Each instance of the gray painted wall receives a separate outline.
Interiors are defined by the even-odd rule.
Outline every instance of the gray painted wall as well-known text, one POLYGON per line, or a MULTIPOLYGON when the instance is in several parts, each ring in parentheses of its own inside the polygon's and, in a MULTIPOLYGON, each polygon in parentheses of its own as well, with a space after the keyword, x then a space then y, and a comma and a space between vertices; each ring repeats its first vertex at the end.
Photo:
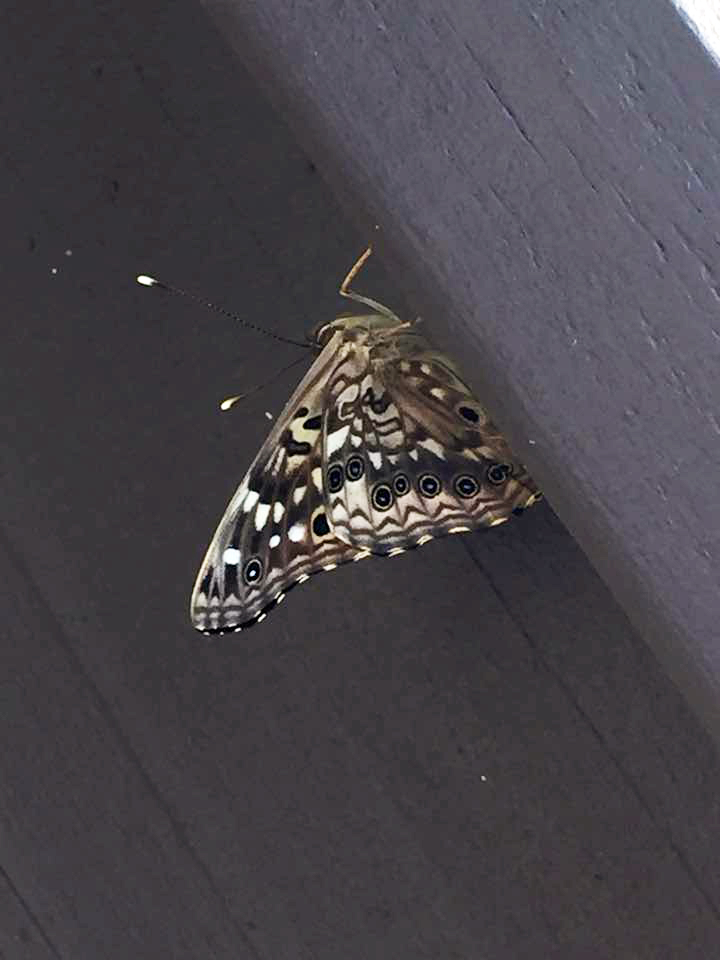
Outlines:
MULTIPOLYGON (((208 645, 187 625, 187 597, 202 550, 232 490, 290 391, 293 378, 272 384, 230 415, 216 412, 219 398, 269 377, 294 355, 222 318, 138 287, 132 278, 143 270, 180 282, 292 337, 339 309, 336 284, 366 239, 330 192, 340 167, 313 153, 314 167, 198 6, 22 4, 11 11, 2 86, 7 145, 3 158, 2 282, 5 324, 2 390, 0 710, 0 952, 4 958, 322 958, 698 958, 715 956, 719 935, 717 849, 720 769, 709 737, 547 504, 487 536, 449 538, 402 558, 344 568, 300 588, 260 628, 208 645)), ((572 380, 566 353, 547 369, 557 332, 519 352, 508 339, 530 296, 526 278, 540 277, 516 216, 500 207, 482 229, 500 275, 488 275, 483 363, 473 369, 520 446, 557 491, 585 462, 590 442, 555 460, 545 431, 532 443, 515 364, 527 364, 529 389, 572 380), (498 307, 513 269, 518 299, 511 310, 498 307)), ((439 341, 459 335, 461 313, 429 309, 443 258, 400 271, 412 249, 388 217, 386 252, 368 268, 367 288, 402 309, 422 309, 439 341)), ((496 103, 492 139, 521 198, 533 182, 522 139, 496 103)), ((324 29, 346 35, 348 11, 341 8, 324 29)), ((531 422, 560 401, 551 391, 531 422)), ((532 230, 546 236, 541 203, 532 230)), ((479 272, 465 292, 477 297, 479 272)))

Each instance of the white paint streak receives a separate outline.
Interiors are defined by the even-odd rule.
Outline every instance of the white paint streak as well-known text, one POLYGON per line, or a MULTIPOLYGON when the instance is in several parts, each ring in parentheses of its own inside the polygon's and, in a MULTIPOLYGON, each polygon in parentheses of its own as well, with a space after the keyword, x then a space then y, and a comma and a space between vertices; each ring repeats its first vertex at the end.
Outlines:
POLYGON ((720 66, 720 7, 716 0, 672 0, 675 6, 715 61, 716 66, 720 66))

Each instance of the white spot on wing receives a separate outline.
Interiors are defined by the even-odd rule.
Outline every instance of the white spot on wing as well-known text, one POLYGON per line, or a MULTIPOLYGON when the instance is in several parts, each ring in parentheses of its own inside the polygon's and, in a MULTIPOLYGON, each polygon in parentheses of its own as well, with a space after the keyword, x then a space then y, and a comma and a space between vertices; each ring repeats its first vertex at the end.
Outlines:
POLYGON ((445 451, 441 444, 433 438, 426 438, 428 439, 418 441, 418 446, 421 446, 425 449, 434 454, 439 458, 445 460, 445 451))
POLYGON ((269 548, 273 549, 278 546, 281 541, 281 537, 277 534, 273 534, 269 540, 269 548))
POLYGON ((322 471, 320 467, 315 467, 311 472, 312 481, 315 486, 318 490, 322 490, 322 471))
POLYGON ((296 505, 299 504, 304 497, 307 489, 305 486, 300 486, 295 489, 293 493, 293 501, 296 505))
POLYGON ((367 454, 375 470, 380 470, 382 463, 382 454, 378 451, 367 451, 367 454))
POLYGON ((231 509, 237 510, 247 494, 247 486, 244 481, 237 490, 233 496, 231 503, 231 509))
POLYGON ((254 520, 256 530, 260 531, 264 526, 270 514, 270 504, 260 503, 257 508, 254 520))
POLYGON ((305 524, 295 524, 290 527, 287 534, 290 540, 294 542, 298 542, 302 540, 305 534, 305 524))
POLYGON ((235 548, 227 548, 223 554, 223 562, 227 565, 238 565, 240 558, 240 551, 235 548))
POLYGON ((327 435, 326 440, 326 454, 328 457, 343 446, 350 430, 350 426, 346 425, 327 435))
POLYGON ((360 389, 358 384, 354 383, 346 387, 339 395, 337 399, 338 404, 345 403, 352 403, 357 399, 360 389))
POLYGON ((242 504, 243 512, 248 513, 251 511, 259 499, 259 494, 255 491, 248 491, 248 492, 242 504))
POLYGON ((279 523, 284 513, 284 507, 280 502, 276 502, 273 507, 273 517, 275 522, 279 523))
POLYGON ((343 501, 334 502, 332 509, 332 519, 333 523, 347 523, 348 519, 348 513, 343 501))

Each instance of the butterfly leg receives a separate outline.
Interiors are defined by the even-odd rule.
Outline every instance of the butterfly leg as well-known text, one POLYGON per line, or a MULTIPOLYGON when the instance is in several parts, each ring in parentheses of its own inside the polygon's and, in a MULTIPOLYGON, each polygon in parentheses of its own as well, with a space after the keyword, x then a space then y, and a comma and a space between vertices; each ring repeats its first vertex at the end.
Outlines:
POLYGON ((358 274, 372 253, 372 247, 370 244, 353 265, 343 281, 339 289, 339 294, 344 297, 366 305, 377 311, 380 315, 388 318, 394 321, 399 321, 397 315, 387 307, 375 300, 356 293, 350 289, 350 285, 358 274))

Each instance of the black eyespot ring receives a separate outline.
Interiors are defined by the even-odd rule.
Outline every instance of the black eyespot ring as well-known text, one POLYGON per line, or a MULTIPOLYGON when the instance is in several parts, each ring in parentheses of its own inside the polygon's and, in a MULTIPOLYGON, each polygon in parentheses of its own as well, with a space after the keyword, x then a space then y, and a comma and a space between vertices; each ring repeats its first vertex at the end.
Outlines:
POLYGON ((461 405, 458 409, 459 414, 467 421, 473 423, 477 423, 479 420, 479 415, 477 411, 469 406, 461 405))
POLYGON ((263 574, 263 563, 256 557, 252 557, 245 565, 243 571, 243 579, 248 586, 251 586, 259 582, 263 574))
POLYGON ((353 455, 348 460, 345 469, 345 473, 349 481, 357 481, 362 477, 365 471, 365 466, 363 458, 358 455, 353 455))
POLYGON ((431 498, 439 494, 441 487, 441 483, 438 477, 429 473, 427 473, 420 476, 418 480, 418 488, 421 494, 427 498, 431 498))
POLYGON ((318 512, 314 518, 312 524, 313 533, 318 537, 325 536, 331 532, 324 512, 318 512))
POLYGON ((393 489, 396 496, 402 496, 408 493, 410 489, 410 482, 408 478, 405 474, 398 474, 393 480, 393 489))
POLYGON ((335 495, 342 487, 345 477, 342 465, 340 464, 334 464, 328 469, 326 480, 328 492, 335 495))
POLYGON ((490 483, 497 486, 502 485, 513 472, 512 464, 506 463, 493 463, 488 467, 487 474, 487 478, 490 483))
POLYGON ((463 474, 456 477, 453 484, 454 490, 457 495, 462 498, 470 498, 478 494, 479 489, 479 485, 476 479, 472 476, 468 474, 463 474))
POLYGON ((388 484, 379 484, 374 487, 371 496, 371 501, 374 508, 379 511, 386 511, 392 506, 394 498, 392 490, 388 484))

